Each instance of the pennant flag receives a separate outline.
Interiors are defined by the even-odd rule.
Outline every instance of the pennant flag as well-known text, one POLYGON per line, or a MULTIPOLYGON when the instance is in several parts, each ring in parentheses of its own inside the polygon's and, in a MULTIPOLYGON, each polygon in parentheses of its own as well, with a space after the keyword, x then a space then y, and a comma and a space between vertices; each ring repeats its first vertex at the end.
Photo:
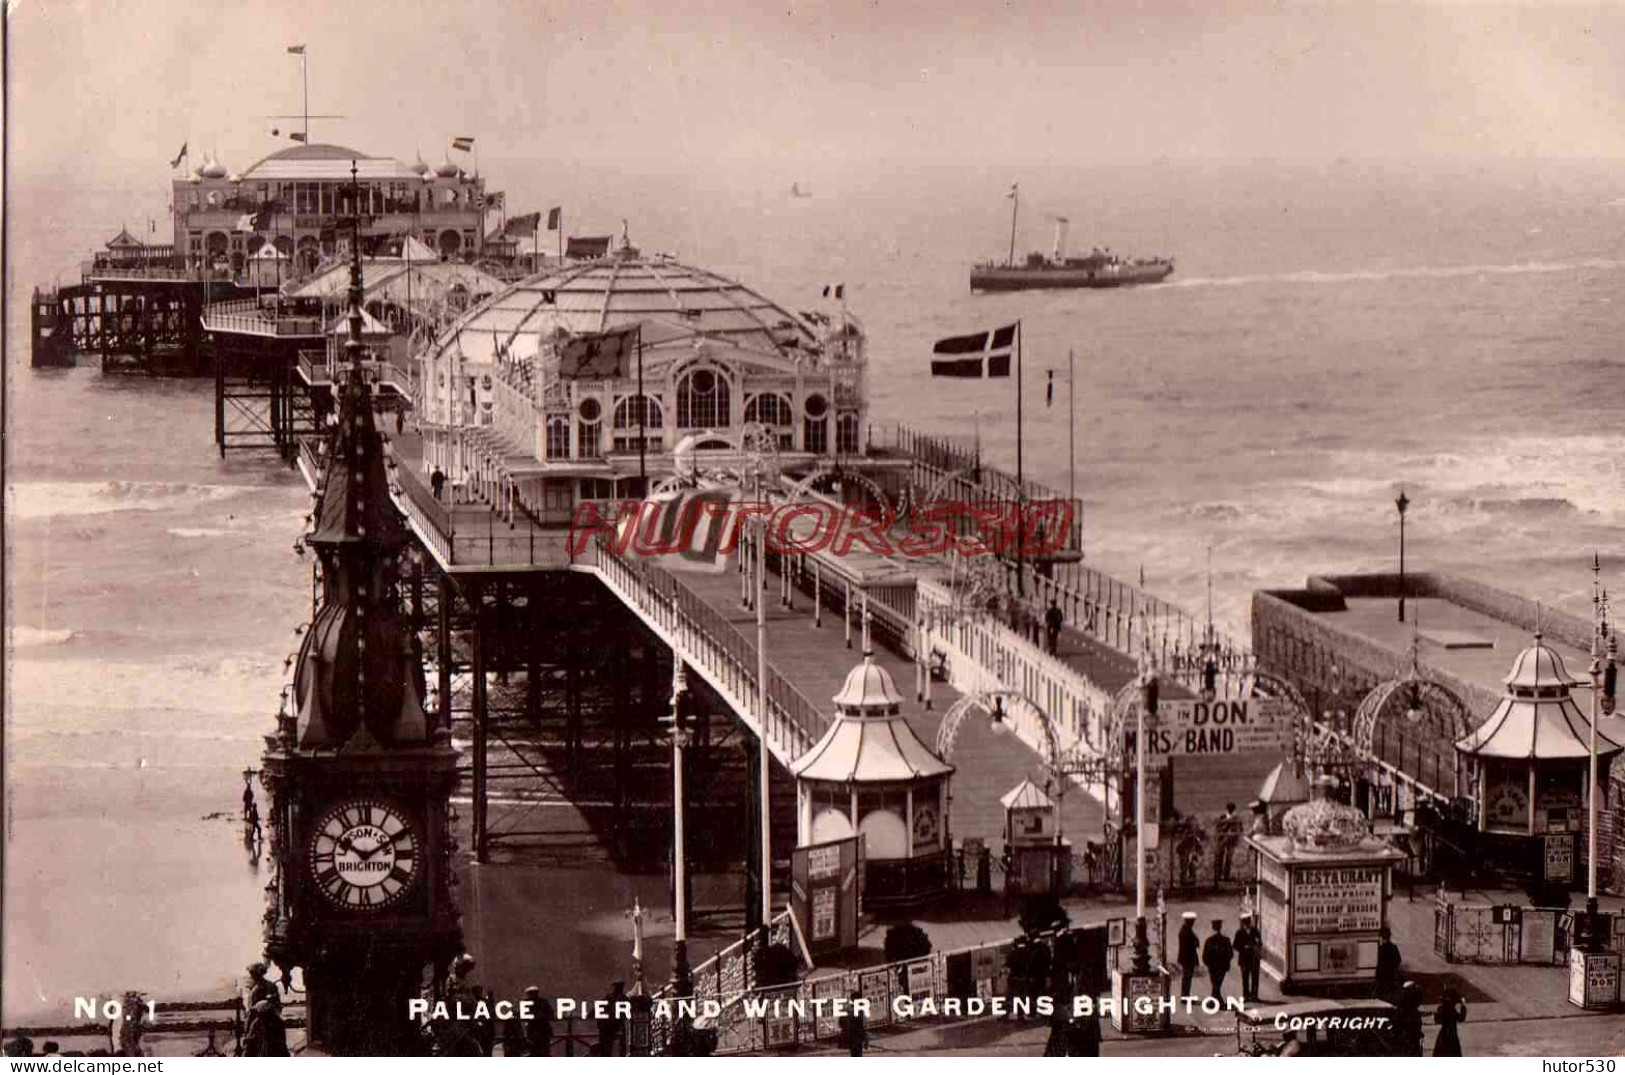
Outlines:
POLYGON ((1007 198, 1013 199, 1018 197, 1018 192, 1019 184, 1013 184, 1007 194, 1007 198))
POLYGON ((294 141, 302 143, 308 143, 307 135, 302 132, 290 132, 289 137, 294 141))
POLYGON ((474 137, 458 136, 453 139, 452 148, 459 151, 467 152, 472 150, 474 143, 474 137))
POLYGON ((547 220, 547 230, 552 231, 559 230, 562 218, 562 207, 554 207, 549 210, 547 220))
POLYGON ((844 283, 837 283, 835 284, 826 284, 823 289, 822 293, 824 298, 844 299, 844 283))
POLYGON ((505 192, 497 191, 499 192, 488 193, 486 197, 486 207, 488 211, 500 211, 505 209, 505 192))
POLYGON ((1047 372, 1046 397, 1046 407, 1053 405, 1054 397, 1054 370, 1050 368, 1047 372))
POLYGON ((934 377, 980 378, 1009 376, 1017 326, 1012 324, 991 331, 939 340, 933 347, 933 354, 947 357, 933 359, 931 371, 934 377))
POLYGON ((507 237, 514 237, 533 233, 539 225, 540 215, 539 211, 509 218, 504 227, 503 234, 507 237))
POLYGON ((628 366, 627 358, 632 353, 640 326, 634 325, 608 332, 576 335, 565 340, 559 348, 559 377, 570 379, 608 379, 625 377, 628 366))
POLYGON ((287 47, 287 54, 305 56, 305 45, 302 44, 294 46, 287 47))
POLYGON ((727 571, 729 556, 735 549, 739 512, 734 509, 741 492, 734 488, 680 490, 656 495, 624 513, 618 523, 614 548, 672 571, 717 574, 727 571))
POLYGON ((171 168, 177 167, 183 159, 187 158, 189 147, 189 142, 183 142, 182 146, 177 154, 171 162, 171 168))

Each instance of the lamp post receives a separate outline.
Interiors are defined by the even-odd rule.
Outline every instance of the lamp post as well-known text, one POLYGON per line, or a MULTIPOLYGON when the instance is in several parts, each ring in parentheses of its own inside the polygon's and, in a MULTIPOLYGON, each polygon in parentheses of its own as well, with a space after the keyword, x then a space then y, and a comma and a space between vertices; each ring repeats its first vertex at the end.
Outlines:
POLYGON ((1405 622, 1406 585, 1405 574, 1405 519, 1410 502, 1402 489, 1395 502, 1399 517, 1400 530, 1399 543, 1400 568, 1399 578, 1398 622, 1405 622))
MULTIPOLYGON (((1598 839, 1597 835, 1599 798, 1597 785, 1598 780, 1597 726, 1601 716, 1613 710, 1611 691, 1604 691, 1604 637, 1611 632, 1608 621, 1609 607, 1607 595, 1600 587, 1600 557, 1594 553, 1594 628, 1589 669, 1591 692, 1589 742, 1588 747, 1587 902, 1588 938, 1593 949, 1600 951, 1605 947, 1598 936, 1597 871, 1598 839)), ((1616 648, 1611 639, 1608 646, 1609 665, 1613 666, 1616 648)))
POLYGON ((1155 718, 1159 703, 1159 684, 1154 672, 1148 669, 1142 676, 1142 698, 1136 712, 1136 738, 1135 841, 1136 855, 1135 874, 1136 930, 1133 957, 1133 969, 1136 974, 1145 974, 1150 972, 1146 912, 1145 741, 1147 717, 1155 718))
POLYGON ((673 954, 673 987, 679 999, 691 996, 693 989, 686 942, 687 912, 687 883, 685 831, 684 749, 688 742, 689 698, 686 669, 681 657, 676 656, 673 678, 671 715, 664 720, 669 726, 672 748, 674 815, 673 843, 674 883, 673 891, 674 925, 673 954))

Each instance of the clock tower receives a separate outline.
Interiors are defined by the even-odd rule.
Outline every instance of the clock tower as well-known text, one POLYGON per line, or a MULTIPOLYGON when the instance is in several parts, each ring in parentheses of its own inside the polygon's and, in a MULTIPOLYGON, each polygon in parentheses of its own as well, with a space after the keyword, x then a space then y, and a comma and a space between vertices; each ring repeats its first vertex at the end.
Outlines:
POLYGON ((321 590, 316 612, 299 651, 293 681, 293 712, 280 715, 277 734, 267 737, 262 779, 269 793, 273 879, 267 887, 266 956, 287 973, 303 970, 311 1048, 336 1055, 407 1055, 424 1051, 408 1008, 432 966, 436 977, 463 946, 458 912, 452 893, 453 838, 448 827, 448 801, 456 779, 456 757, 447 729, 434 727, 424 711, 422 666, 415 636, 401 610, 399 563, 411 537, 389 496, 382 436, 376 427, 363 359, 359 249, 353 246, 347 368, 336 380, 338 418, 327 442, 327 466, 317 491, 313 530, 303 539, 319 559, 321 590))

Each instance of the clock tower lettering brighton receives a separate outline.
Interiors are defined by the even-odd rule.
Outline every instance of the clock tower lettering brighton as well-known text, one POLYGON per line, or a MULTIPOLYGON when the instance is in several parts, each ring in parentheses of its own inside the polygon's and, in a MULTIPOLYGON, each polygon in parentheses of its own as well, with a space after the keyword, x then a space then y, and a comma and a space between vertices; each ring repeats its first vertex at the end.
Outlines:
POLYGON ((423 708, 423 677, 416 639, 400 606, 400 561, 412 539, 389 495, 382 435, 376 429, 361 340, 361 269, 358 251, 352 259, 347 367, 336 379, 338 418, 330 433, 307 544, 319 559, 320 599, 296 660, 291 713, 284 711, 264 753, 262 779, 269 793, 273 879, 267 887, 266 954, 288 977, 298 967, 304 978, 311 1050, 340 1055, 411 1055, 428 1051, 408 1014, 408 1002, 462 950, 462 935, 455 900, 448 804, 456 779, 456 756, 447 729, 434 726, 423 708))

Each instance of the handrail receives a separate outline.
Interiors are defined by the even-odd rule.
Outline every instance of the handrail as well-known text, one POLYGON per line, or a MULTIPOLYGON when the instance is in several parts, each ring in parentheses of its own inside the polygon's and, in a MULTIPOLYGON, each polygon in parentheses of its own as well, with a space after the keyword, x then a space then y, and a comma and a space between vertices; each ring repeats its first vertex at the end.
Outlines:
POLYGON ((802 754, 820 739, 830 726, 831 718, 801 693, 780 671, 768 665, 768 713, 758 714, 755 642, 746 638, 730 621, 670 573, 651 563, 624 561, 602 540, 594 543, 592 564, 613 587, 631 599, 644 617, 674 639, 696 665, 716 679, 738 704, 744 721, 760 725, 756 730, 778 757, 787 762, 802 754))

